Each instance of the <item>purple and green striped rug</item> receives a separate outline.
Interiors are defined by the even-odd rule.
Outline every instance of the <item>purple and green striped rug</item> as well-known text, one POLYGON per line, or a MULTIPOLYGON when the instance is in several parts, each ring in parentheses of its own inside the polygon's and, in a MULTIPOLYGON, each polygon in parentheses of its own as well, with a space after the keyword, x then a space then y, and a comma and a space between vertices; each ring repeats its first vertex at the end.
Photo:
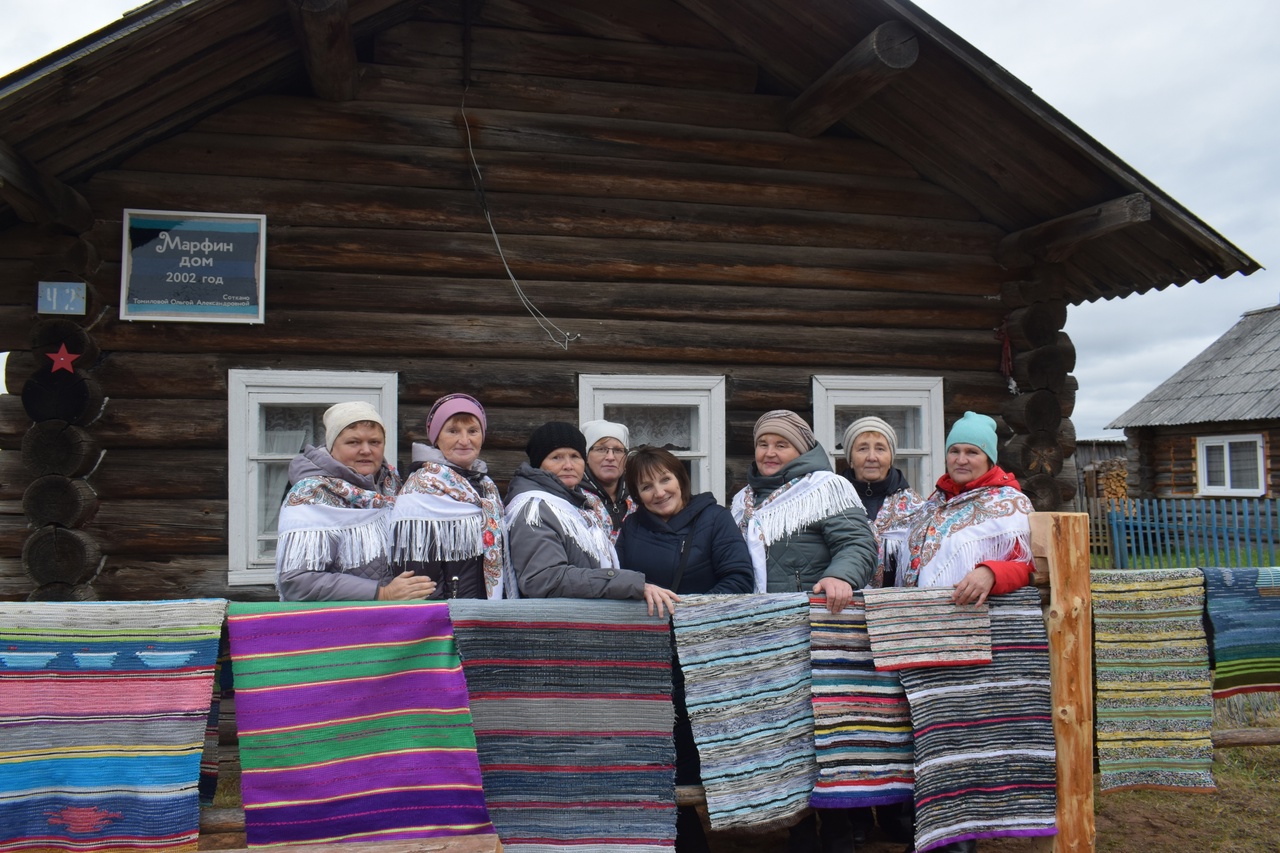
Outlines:
POLYGON ((231 604, 229 622, 241 755, 247 843, 252 846, 329 842, 390 841, 494 833, 484 802, 467 694, 446 603, 341 603, 231 604))

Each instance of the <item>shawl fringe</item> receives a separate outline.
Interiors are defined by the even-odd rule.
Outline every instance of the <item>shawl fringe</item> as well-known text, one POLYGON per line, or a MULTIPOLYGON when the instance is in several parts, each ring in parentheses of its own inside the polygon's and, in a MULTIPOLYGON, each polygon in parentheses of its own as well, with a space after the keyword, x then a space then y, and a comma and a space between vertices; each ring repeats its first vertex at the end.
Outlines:
POLYGON ((930 563, 921 569, 918 585, 922 587, 935 586, 953 586, 961 580, 978 564, 988 560, 999 561, 1029 558, 1031 547, 1029 533, 1016 530, 1001 530, 979 538, 967 537, 961 542, 953 541, 946 544, 944 554, 941 550, 930 563))
POLYGON ((532 527, 541 527, 540 505, 545 505, 557 520, 562 530, 580 549, 596 558, 602 568, 616 568, 616 559, 609 532, 589 525, 582 512, 564 500, 547 492, 534 491, 521 493, 507 509, 512 517, 523 510, 525 523, 532 527))
POLYGON ((360 524, 341 527, 305 528, 281 531, 277 546, 277 580, 284 574, 299 571, 323 571, 331 558, 335 558, 338 571, 346 571, 385 557, 390 536, 389 521, 386 512, 378 512, 372 519, 360 524))
POLYGON ((394 562, 458 561, 481 555, 483 550, 481 537, 484 529, 483 516, 477 512, 463 518, 447 519, 401 518, 395 522, 393 558, 394 562))
POLYGON ((802 488, 803 479, 787 491, 777 490, 755 508, 751 518, 763 537, 765 545, 770 545, 826 518, 854 507, 861 509, 861 503, 852 487, 843 479, 832 473, 819 471, 807 475, 811 486, 802 488))

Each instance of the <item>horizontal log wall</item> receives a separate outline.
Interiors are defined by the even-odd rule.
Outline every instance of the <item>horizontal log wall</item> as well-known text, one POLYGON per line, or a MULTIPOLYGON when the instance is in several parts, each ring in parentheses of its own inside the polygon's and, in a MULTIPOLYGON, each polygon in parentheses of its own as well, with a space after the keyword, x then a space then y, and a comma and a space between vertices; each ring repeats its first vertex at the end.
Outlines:
POLYGON ((1141 475, 1131 469, 1131 497, 1187 498, 1196 496, 1198 489, 1198 466, 1196 442, 1197 437, 1211 438, 1216 436, 1262 434, 1266 476, 1267 497, 1280 495, 1280 460, 1276 457, 1280 448, 1280 425, 1273 421, 1246 421, 1151 428, 1136 431, 1141 445, 1141 475), (1141 488, 1140 492, 1132 490, 1134 484, 1141 488))
MULTIPOLYGON (((88 298, 99 355, 92 374, 110 401, 92 432, 104 455, 88 478, 101 504, 84 529, 100 541, 106 564, 94 584, 99 597, 271 596, 271 590, 227 589, 227 369, 351 369, 399 372, 402 460, 437 395, 472 392, 490 408, 486 459, 503 482, 519 461, 528 432, 547 419, 576 420, 580 373, 666 373, 727 376, 727 480, 736 490, 750 462, 751 426, 762 411, 785 406, 810 417, 812 374, 943 375, 947 421, 970 409, 1000 415, 1009 397, 995 330, 1015 307, 1000 294, 1027 271, 1002 269, 992 258, 1003 233, 957 195, 923 179, 898 155, 866 140, 833 134, 803 140, 784 131, 785 98, 760 93, 755 64, 674 2, 653 0, 603 15, 586 2, 489 0, 472 35, 472 82, 462 118, 462 29, 458 2, 427 2, 416 20, 388 28, 364 49, 359 96, 344 104, 279 93, 237 103, 95 175, 80 187, 98 218, 88 298), (124 323, 118 319, 121 219, 123 207, 264 213, 268 220, 266 325, 124 323), (529 297, 559 326, 579 336, 566 351, 552 345, 520 304, 501 265, 473 188, 467 128, 505 256, 529 297)), ((44 258, 60 250, 46 234, 22 225, 0 233, 0 336, 24 341, 33 319, 30 297, 44 258)), ((12 452, 0 454, 0 598, 25 597, 30 587, 16 563, 26 531, 19 501, 33 477, 12 452)), ((16 398, 0 398, 0 450, 17 450, 30 424, 16 398)), ((1027 310, 1026 342, 1044 344, 1058 319, 1052 308, 1027 310)), ((1042 398, 1016 408, 1015 417, 1047 417, 1054 406, 1042 398)), ((25 375, 14 357, 9 382, 25 375)))

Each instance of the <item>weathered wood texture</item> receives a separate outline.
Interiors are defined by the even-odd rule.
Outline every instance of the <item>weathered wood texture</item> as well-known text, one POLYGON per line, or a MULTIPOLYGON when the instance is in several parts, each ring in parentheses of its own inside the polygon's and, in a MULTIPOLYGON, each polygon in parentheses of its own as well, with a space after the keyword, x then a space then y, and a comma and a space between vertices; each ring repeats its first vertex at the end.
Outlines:
POLYGON ((358 87, 358 69, 355 44, 347 0, 286 0, 286 7, 301 45, 304 64, 313 90, 317 96, 332 101, 344 101, 355 97, 358 87))
MULTIPOLYGON (((87 437, 60 428, 44 438, 83 443, 77 464, 33 460, 40 474, 85 475, 101 506, 85 527, 107 558, 92 587, 110 598, 226 593, 227 537, 227 369, 351 369, 399 372, 401 460, 437 395, 472 392, 490 408, 485 454, 500 482, 516 467, 529 432, 547 419, 576 420, 581 372, 726 375, 728 488, 741 486, 750 460, 750 425, 765 410, 784 406, 811 416, 810 377, 816 373, 942 375, 948 420, 969 409, 998 414, 1008 398, 993 330, 1014 307, 1002 293, 1008 281, 1038 282, 1024 292, 1026 340, 1056 346, 1058 291, 1044 270, 1002 268, 993 257, 1004 234, 957 194, 923 178, 899 155, 862 137, 830 134, 806 140, 786 132, 786 99, 758 92, 758 64, 679 4, 665 0, 606 9, 582 0, 488 0, 471 32, 471 88, 463 116, 461 6, 433 0, 413 19, 372 37, 355 98, 341 103, 288 94, 258 96, 210 109, 186 131, 170 134, 77 186, 97 218, 84 249, 30 225, 0 231, 0 284, 0 337, 26 341, 35 319, 27 286, 39 263, 73 267, 87 280, 96 312, 86 322, 99 349, 89 379, 111 400, 101 413, 42 412, 92 424, 87 437), (120 322, 117 311, 122 207, 263 212, 268 217, 265 325, 120 322), (477 166, 504 256, 534 304, 576 338, 567 351, 552 346, 513 293, 472 183, 477 166)), ((0 517, 0 596, 26 596, 31 581, 11 575, 27 528, 17 515, 0 517)), ((222 34, 259 24, 265 45, 289 30, 284 5, 267 23, 243 11, 199 35, 214 49, 222 34)), ((14 398, 0 398, 0 449, 18 449, 32 418, 14 398)), ((15 503, 38 474, 0 456, 0 495, 15 503)), ((9 360, 10 388, 31 380, 30 364, 9 360)), ((1061 352, 1042 388, 1066 384, 1061 352)), ((353 14, 367 21, 372 0, 350 0, 353 14)), ((122 143, 94 116, 108 152, 122 143)), ((261 54, 263 73, 279 73, 279 62, 261 54)))
POLYGON ((1156 427, 1126 430, 1126 436, 1137 458, 1131 458, 1129 466, 1129 498, 1194 498, 1199 490, 1196 439, 1230 435, 1262 435, 1267 496, 1280 496, 1280 429, 1274 421, 1244 421, 1207 424, 1156 427))

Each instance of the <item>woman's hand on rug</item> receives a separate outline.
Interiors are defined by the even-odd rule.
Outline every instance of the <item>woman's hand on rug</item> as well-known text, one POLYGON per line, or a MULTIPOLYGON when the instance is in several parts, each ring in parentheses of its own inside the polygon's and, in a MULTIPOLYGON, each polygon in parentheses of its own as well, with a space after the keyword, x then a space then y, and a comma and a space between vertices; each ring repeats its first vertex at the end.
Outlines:
POLYGON ((384 586, 379 587, 376 600, 385 601, 392 601, 424 599, 430 596, 436 590, 436 583, 428 577, 415 575, 413 571, 406 571, 396 577, 384 586))
POLYGON ((824 577, 817 582, 813 588, 813 593, 825 593, 827 610, 833 614, 841 612, 851 601, 853 596, 853 589, 850 584, 838 578, 832 577, 824 577))
POLYGON ((679 597, 672 591, 647 582, 644 586, 644 598, 648 607, 648 612, 650 616, 664 617, 674 613, 674 605, 680 601, 679 597))
POLYGON ((968 573, 956 585, 952 598, 953 603, 960 605, 967 604, 981 604, 986 601, 987 597, 995 583, 995 575, 993 570, 985 565, 980 564, 968 573))

